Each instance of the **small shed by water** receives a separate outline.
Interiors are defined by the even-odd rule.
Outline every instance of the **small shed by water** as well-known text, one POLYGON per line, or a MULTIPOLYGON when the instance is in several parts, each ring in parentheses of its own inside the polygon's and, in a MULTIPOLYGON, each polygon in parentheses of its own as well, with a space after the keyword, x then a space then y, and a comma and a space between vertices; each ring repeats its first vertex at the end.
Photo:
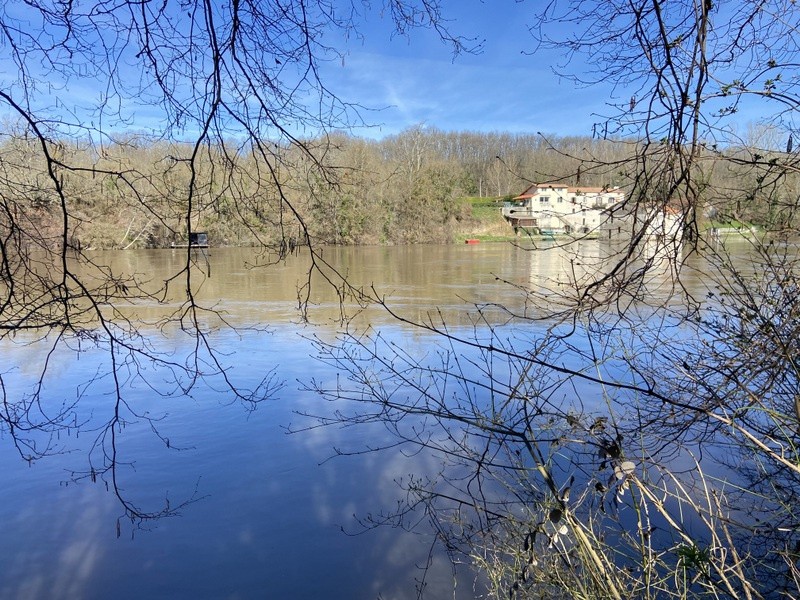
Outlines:
POLYGON ((189 244, 191 247, 195 247, 208 248, 208 232, 192 232, 189 236, 189 244))
POLYGON ((188 243, 172 243, 172 248, 184 248, 188 247, 195 248, 209 248, 208 239, 208 232, 190 232, 188 243))

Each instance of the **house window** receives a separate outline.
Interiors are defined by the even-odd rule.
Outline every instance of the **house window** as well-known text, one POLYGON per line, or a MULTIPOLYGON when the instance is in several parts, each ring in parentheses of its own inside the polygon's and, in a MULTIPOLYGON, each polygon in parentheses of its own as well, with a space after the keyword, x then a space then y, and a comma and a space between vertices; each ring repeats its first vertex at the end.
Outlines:
POLYGON ((563 202, 563 198, 560 196, 558 196, 557 199, 557 203, 561 203, 563 202))
POLYGON ((545 204, 549 203, 550 201, 550 200, 549 196, 541 196, 540 199, 540 203, 545 204))

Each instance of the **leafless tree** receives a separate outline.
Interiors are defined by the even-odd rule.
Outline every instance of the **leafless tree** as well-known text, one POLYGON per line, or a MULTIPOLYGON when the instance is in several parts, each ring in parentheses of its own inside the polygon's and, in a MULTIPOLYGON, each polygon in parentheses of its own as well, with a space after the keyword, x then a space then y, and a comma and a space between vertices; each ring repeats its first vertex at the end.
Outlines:
MULTIPOLYGON (((330 388, 321 382, 311 388, 341 403, 339 415, 319 418, 321 424, 381 422, 389 432, 385 448, 432 453, 443 461, 441 472, 406 481, 407 501, 397 510, 366 523, 412 524, 425 516, 452 557, 476 565, 488 579, 493 597, 549 598, 710 597, 746 598, 793 597, 800 593, 797 497, 798 457, 797 238, 796 154, 788 147, 748 147, 737 124, 743 115, 792 137, 797 115, 797 10, 793 2, 718 4, 706 1, 553 1, 537 16, 530 29, 542 46, 567 50, 561 74, 579 85, 593 85, 609 94, 608 114, 599 115, 594 134, 621 148, 614 156, 575 156, 584 176, 613 173, 625 180, 625 238, 620 240, 557 244, 550 252, 559 252, 566 270, 556 279, 515 285, 521 300, 514 306, 475 305, 472 335, 436 314, 412 325, 431 334, 435 349, 419 354, 381 331, 349 331, 335 344, 319 343, 320 355, 350 376, 330 388), (755 230, 750 207, 759 196, 774 208, 755 230), (721 225, 741 233, 725 239, 721 225)), ((574 184, 578 170, 560 176, 574 184)))
MULTIPOLYGON (((0 98, 6 119, 0 151, 0 340, 49 346, 51 354, 97 347, 108 353, 115 392, 85 475, 111 482, 130 518, 143 519, 174 513, 174 507, 140 508, 123 496, 118 485, 118 438, 125 420, 148 418, 124 397, 125 382, 143 378, 141 366, 154 362, 174 374, 174 393, 185 393, 204 377, 222 378, 231 394, 250 406, 273 394, 278 382, 270 372, 256 388, 247 391, 228 379, 225 361, 209 343, 206 333, 210 328, 227 325, 222 314, 198 301, 195 293, 206 274, 202 258, 188 247, 182 267, 163 282, 148 281, 146 275, 119 272, 95 259, 81 239, 88 225, 81 192, 92 188, 127 224, 120 245, 130 245, 145 237, 190 239, 207 211, 228 211, 266 251, 263 256, 267 264, 308 239, 307 231, 287 188, 287 168, 301 162, 321 183, 336 184, 336 173, 309 141, 360 122, 358 107, 339 98, 319 75, 322 62, 341 59, 341 50, 326 43, 332 34, 354 34, 370 3, 334 0, 275 2, 254 0, 167 2, 70 2, 29 0, 5 2, 0 10, 0 45, 5 66, 0 98), (148 342, 147 330, 176 329, 193 343, 190 356, 176 359, 148 342), (161 305, 164 311, 149 324, 129 317, 123 307, 135 302, 161 305), (129 162, 124 154, 147 146, 142 162, 129 162)), ((58 433, 77 426, 72 402, 56 407, 40 393, 48 372, 46 362, 34 389, 21 394, 7 390, 0 378, 0 419, 23 458, 32 461, 58 449, 58 433)), ((434 27, 456 52, 464 48, 460 39, 446 32, 437 0, 404 0, 384 3, 402 34, 416 27, 434 27)), ((324 260, 311 246, 309 274, 324 260)), ((325 269, 329 283, 341 284, 325 269)), ((301 304, 308 289, 299 291, 301 304)))

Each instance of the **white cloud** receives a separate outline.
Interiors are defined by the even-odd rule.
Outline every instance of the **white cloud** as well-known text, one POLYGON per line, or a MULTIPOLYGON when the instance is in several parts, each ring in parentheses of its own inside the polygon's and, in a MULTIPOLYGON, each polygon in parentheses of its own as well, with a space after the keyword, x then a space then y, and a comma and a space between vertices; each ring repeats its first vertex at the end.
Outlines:
POLYGON ((373 134, 377 137, 396 132, 418 123, 423 123, 447 130, 531 132, 539 130, 564 134, 587 134, 591 131, 592 111, 597 109, 597 94, 591 90, 575 89, 569 84, 560 81, 547 69, 540 66, 530 57, 502 64, 493 64, 479 56, 466 56, 454 62, 445 59, 413 58, 364 52, 351 55, 345 65, 326 69, 324 75, 330 79, 332 88, 343 100, 356 102, 373 109, 383 109, 366 116, 379 127, 373 134))

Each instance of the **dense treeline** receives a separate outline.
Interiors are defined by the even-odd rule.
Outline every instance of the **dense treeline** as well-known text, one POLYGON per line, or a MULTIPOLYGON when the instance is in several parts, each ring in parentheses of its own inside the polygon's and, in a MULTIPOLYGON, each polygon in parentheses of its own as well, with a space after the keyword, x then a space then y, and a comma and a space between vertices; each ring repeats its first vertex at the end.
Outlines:
MULTIPOLYGON (((377 141, 338 133, 291 147, 274 144, 268 157, 233 141, 224 147, 205 146, 201 157, 190 161, 194 147, 132 135, 101 145, 76 142, 55 146, 50 153, 65 167, 57 173, 66 193, 66 207, 53 188, 37 142, 8 130, 0 147, 0 167, 3 173, 2 192, 16 211, 15 219, 35 228, 56 243, 63 236, 62 217, 66 213, 75 227, 69 234, 71 243, 86 248, 162 247, 185 239, 187 229, 208 231, 213 245, 269 245, 285 239, 301 241, 307 236, 321 244, 392 244, 446 242, 458 235, 510 233, 502 221, 477 220, 466 197, 486 198, 488 202, 518 194, 533 182, 558 181, 587 186, 619 186, 635 195, 636 162, 629 159, 640 149, 632 142, 581 137, 548 138, 539 134, 448 132, 417 126, 377 141), (306 229, 299 229, 291 217, 299 216, 306 229), (333 167, 320 176, 319 164, 333 167)), ((779 153, 755 147, 728 149, 722 162, 720 150, 707 148, 700 168, 710 193, 703 197, 703 217, 778 227, 790 226, 799 195, 796 177, 778 169, 772 176, 769 165, 779 153)))

